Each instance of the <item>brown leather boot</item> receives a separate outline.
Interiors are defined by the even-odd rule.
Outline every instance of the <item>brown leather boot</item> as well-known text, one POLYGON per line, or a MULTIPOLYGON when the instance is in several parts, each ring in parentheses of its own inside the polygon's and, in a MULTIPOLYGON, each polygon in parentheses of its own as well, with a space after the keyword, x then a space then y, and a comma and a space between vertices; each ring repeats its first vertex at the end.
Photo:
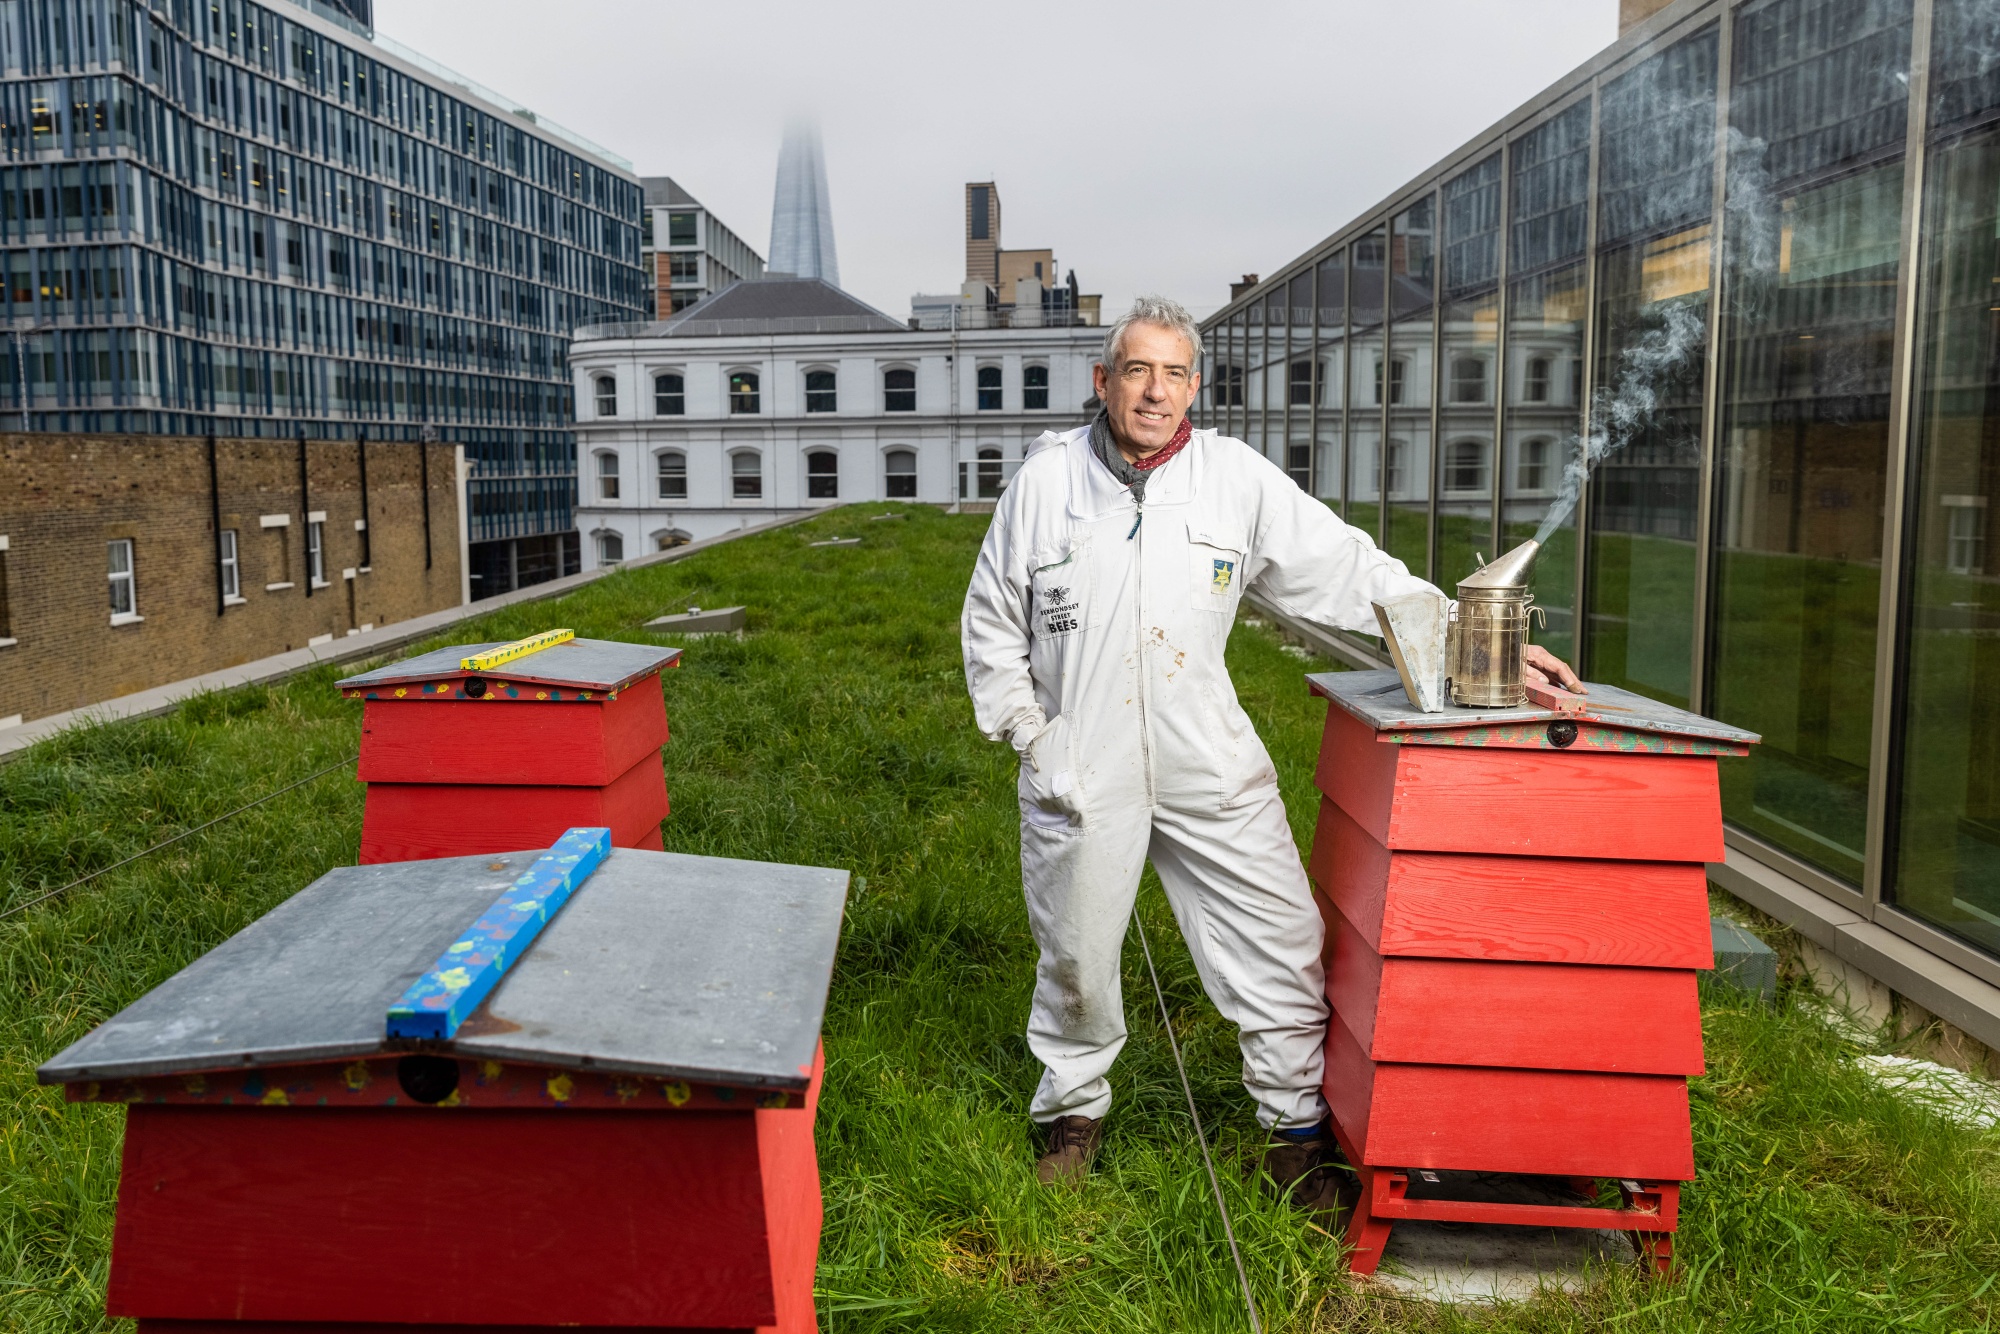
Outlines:
POLYGON ((1101 1144, 1103 1120, 1079 1116, 1063 1116, 1048 1124, 1046 1148, 1036 1167, 1037 1180, 1044 1185, 1080 1182, 1101 1144))
POLYGON ((1341 1213, 1352 1208, 1359 1198, 1359 1181, 1348 1166, 1329 1127, 1322 1123, 1312 1136, 1300 1140, 1274 1135, 1262 1154, 1260 1166, 1273 1190, 1287 1194, 1292 1204, 1326 1227, 1341 1213))

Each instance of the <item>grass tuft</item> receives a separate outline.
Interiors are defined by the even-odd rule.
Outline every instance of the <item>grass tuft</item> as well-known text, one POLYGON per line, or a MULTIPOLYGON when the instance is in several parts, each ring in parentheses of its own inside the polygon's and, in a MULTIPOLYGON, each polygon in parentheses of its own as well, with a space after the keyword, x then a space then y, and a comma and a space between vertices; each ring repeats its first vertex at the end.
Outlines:
MULTIPOLYGON (((956 614, 986 519, 903 505, 907 522, 867 525, 861 547, 809 549, 806 542, 857 527, 851 512, 746 539, 676 564, 617 573, 559 601, 504 609, 455 631, 455 640, 508 640, 561 624, 589 637, 664 643, 643 622, 689 605, 749 607, 747 636, 690 642, 683 668, 668 673, 670 849, 846 868, 855 876, 826 1027, 829 1072, 818 1133, 828 1214, 818 1284, 825 1330, 1241 1331, 1243 1305, 1135 940, 1124 978, 1131 1040, 1114 1076, 1118 1099, 1097 1171, 1080 1190, 1036 1186, 1026 1106, 1039 1072, 1022 1039, 1035 960, 1020 897, 1012 755, 977 738, 960 676, 956 614)), ((1207 1002, 1151 874, 1139 899, 1268 1330, 1954 1330, 1990 1328, 2000 1259, 2000 1135, 1957 1128, 1895 1098, 1856 1071, 1853 1044, 1790 988, 1775 1008, 1704 989, 1709 1072, 1692 1086, 1699 1180, 1683 1196, 1682 1278, 1666 1286, 1620 1271, 1590 1292, 1492 1309, 1443 1309, 1349 1286, 1340 1276, 1337 1245, 1246 1184, 1260 1142, 1231 1032, 1207 1002)), ((32 1082, 35 1065, 331 867, 354 859, 362 788, 338 772, 0 924, 0 1327, 39 1332, 101 1329, 121 1120, 118 1108, 69 1105, 32 1082)), ((359 707, 335 696, 330 668, 274 686, 203 696, 165 719, 79 728, 0 768, 0 910, 101 867, 354 753, 359 707)), ((1273 752, 1300 846, 1308 844, 1316 806, 1310 778, 1324 707, 1305 696, 1301 660, 1267 630, 1239 625, 1228 651, 1240 697, 1273 752)))

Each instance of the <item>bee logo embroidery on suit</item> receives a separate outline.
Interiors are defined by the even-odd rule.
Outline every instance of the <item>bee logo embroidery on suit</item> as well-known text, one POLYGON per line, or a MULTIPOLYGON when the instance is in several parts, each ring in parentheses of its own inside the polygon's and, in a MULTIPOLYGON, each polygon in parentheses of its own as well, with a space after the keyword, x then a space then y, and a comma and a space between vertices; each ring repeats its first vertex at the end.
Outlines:
POLYGON ((1220 559, 1213 560, 1212 592, 1220 594, 1228 590, 1233 580, 1234 562, 1220 559))

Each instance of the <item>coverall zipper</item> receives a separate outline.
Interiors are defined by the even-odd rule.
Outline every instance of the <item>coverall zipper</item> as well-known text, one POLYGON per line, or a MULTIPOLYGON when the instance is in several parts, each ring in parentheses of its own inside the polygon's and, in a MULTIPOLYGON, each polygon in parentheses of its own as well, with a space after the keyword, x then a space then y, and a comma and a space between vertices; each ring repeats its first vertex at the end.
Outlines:
POLYGON ((1136 664, 1137 685, 1136 691, 1139 713, 1139 736, 1146 803, 1149 809, 1155 805, 1154 777, 1151 766, 1147 696, 1148 665, 1144 635, 1144 539, 1140 532, 1143 515, 1143 502, 1138 503, 1134 526, 1127 539, 1137 539, 1133 557, 1134 567, 1134 626, 1137 651, 1136 664))

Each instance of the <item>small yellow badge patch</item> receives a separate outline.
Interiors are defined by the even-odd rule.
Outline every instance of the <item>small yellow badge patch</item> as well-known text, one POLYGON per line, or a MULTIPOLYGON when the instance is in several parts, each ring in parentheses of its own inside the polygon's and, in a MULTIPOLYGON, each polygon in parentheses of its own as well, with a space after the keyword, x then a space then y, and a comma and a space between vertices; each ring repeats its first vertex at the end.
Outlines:
POLYGON ((1219 594, 1227 591, 1232 583, 1235 562, 1216 558, 1213 562, 1213 571, 1211 591, 1219 594))

